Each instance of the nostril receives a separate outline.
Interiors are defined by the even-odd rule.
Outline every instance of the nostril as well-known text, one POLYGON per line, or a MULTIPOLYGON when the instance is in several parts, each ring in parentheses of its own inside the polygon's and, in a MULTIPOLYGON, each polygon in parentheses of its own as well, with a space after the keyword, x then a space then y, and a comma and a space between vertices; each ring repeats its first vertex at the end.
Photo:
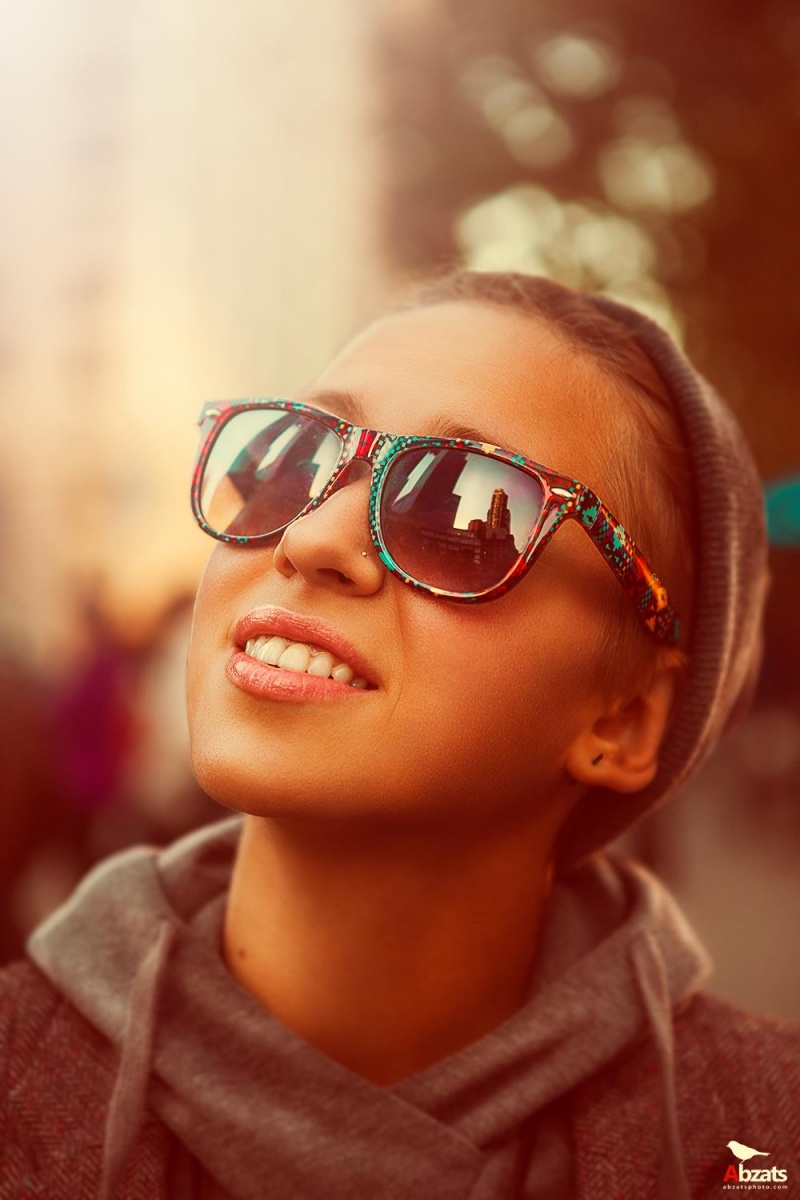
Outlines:
POLYGON ((318 568, 318 573, 321 575, 331 577, 341 584, 352 584, 353 580, 345 573, 334 568, 318 568))

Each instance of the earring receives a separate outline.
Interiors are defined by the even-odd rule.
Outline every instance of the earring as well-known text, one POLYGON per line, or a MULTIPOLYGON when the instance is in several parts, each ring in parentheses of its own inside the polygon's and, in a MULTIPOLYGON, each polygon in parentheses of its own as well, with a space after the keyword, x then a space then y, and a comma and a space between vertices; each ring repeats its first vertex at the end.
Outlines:
MULTIPOLYGON (((569 772, 566 772, 567 778, 567 782, 571 784, 576 784, 580 781, 576 777, 569 774, 569 772)), ((604 756, 603 753, 599 753, 592 761, 591 759, 592 765, 596 765, 604 756)))
POLYGON ((361 556, 363 557, 367 557, 368 556, 368 552, 366 550, 362 550, 361 552, 361 556))

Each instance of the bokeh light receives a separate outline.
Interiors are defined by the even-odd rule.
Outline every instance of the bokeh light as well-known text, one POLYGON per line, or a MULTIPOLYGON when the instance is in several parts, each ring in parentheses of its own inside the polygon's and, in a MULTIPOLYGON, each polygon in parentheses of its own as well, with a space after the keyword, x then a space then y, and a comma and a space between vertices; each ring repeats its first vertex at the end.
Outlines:
POLYGON ((583 98, 589 100, 601 95, 615 85, 619 77, 621 68, 620 55, 614 48, 599 39, 572 32, 564 32, 542 42, 536 49, 533 56, 533 62, 540 78, 550 91, 566 96, 583 98))

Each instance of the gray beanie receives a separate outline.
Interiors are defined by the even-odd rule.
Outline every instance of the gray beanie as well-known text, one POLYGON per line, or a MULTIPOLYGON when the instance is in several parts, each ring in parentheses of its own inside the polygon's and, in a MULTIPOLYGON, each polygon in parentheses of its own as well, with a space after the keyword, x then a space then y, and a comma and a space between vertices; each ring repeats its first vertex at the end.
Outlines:
POLYGON ((664 802, 710 755, 722 738, 741 720, 750 707, 758 679, 763 651, 763 613, 771 578, 767 562, 768 541, 762 484, 752 452, 732 411, 661 327, 643 313, 606 296, 590 295, 596 307, 631 330, 667 386, 688 447, 692 478, 695 578, 687 676, 660 747, 658 771, 649 785, 636 793, 624 793, 593 786, 576 805, 559 834, 556 849, 556 869, 564 871, 615 838, 652 809, 664 802))

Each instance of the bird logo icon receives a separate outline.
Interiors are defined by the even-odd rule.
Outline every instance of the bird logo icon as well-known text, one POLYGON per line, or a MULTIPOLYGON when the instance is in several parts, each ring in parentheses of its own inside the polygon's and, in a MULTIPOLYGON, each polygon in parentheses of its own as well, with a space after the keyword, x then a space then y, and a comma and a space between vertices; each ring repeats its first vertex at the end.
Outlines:
POLYGON ((759 1151, 734 1140, 727 1142, 727 1147, 731 1149, 732 1153, 743 1163, 749 1160, 755 1156, 769 1156, 769 1152, 759 1151))
POLYGON ((756 1157, 771 1157, 771 1152, 759 1150, 731 1139, 726 1145, 739 1160, 739 1164, 728 1163, 724 1173, 723 1184, 734 1184, 738 1186, 742 1184, 785 1184, 788 1178, 788 1169, 774 1165, 770 1166, 744 1165, 756 1157))

